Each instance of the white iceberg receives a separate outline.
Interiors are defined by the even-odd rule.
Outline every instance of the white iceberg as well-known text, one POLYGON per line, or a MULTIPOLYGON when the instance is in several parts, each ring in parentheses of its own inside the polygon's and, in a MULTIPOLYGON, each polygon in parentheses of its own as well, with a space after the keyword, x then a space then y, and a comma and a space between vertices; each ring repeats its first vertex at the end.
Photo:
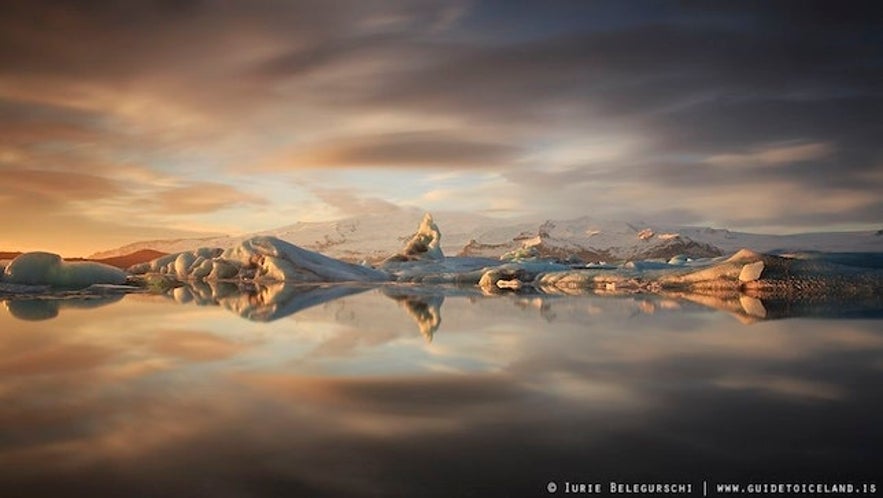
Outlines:
POLYGON ((100 263, 92 262, 66 262, 59 255, 45 252, 31 252, 19 255, 8 264, 3 271, 2 278, 3 283, 22 285, 46 285, 54 288, 73 289, 81 289, 97 284, 126 284, 127 276, 126 272, 114 267, 100 263))
POLYGON ((441 248, 441 233, 434 221, 431 214, 425 213, 418 230, 405 245, 401 252, 388 258, 385 262, 424 260, 431 260, 436 261, 446 259, 441 248))
POLYGON ((391 278, 387 273, 367 267, 343 262, 269 236, 258 236, 244 241, 239 245, 226 250, 203 248, 192 251, 168 255, 148 263, 137 265, 129 269, 132 273, 139 274, 157 273, 170 276, 182 281, 193 280, 219 281, 226 280, 247 280, 277 282, 315 282, 386 281, 391 278))

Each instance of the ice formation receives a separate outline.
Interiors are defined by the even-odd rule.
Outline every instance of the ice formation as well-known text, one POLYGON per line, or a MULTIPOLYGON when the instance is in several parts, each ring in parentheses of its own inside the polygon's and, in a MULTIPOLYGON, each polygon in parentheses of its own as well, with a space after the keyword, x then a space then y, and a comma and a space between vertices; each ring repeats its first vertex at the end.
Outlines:
MULTIPOLYGON (((221 304, 250 319, 271 319, 337 295, 339 291, 329 290, 320 285, 308 292, 299 285, 347 282, 388 282, 469 286, 475 291, 492 295, 506 292, 529 293, 650 293, 703 295, 728 294, 727 302, 749 317, 775 316, 777 311, 758 299, 815 299, 832 297, 878 302, 883 294, 883 256, 879 253, 819 253, 803 252, 786 255, 765 254, 744 249, 727 258, 680 235, 669 232, 656 232, 642 241, 641 257, 627 259, 605 259, 608 254, 568 242, 572 234, 588 233, 583 224, 559 226, 547 221, 534 235, 522 229, 511 241, 519 245, 501 260, 482 257, 445 257, 441 247, 441 232, 428 212, 399 252, 385 260, 379 268, 352 264, 308 250, 271 236, 254 236, 228 248, 202 248, 168 255, 130 268, 131 273, 145 276, 148 286, 156 285, 169 290, 177 301, 209 301, 221 304)), ((108 265, 88 262, 66 263, 56 254, 28 252, 3 267, 0 288, 1 294, 57 293, 57 289, 94 289, 94 284, 124 284, 128 275, 108 265)), ((433 302, 404 303, 430 335, 436 322, 433 302)), ((628 247, 616 250, 620 256, 633 254, 628 247)), ((610 236, 601 232, 591 236, 596 239, 610 236)), ((639 230, 630 228, 629 239, 639 230)))
POLYGON ((45 252, 31 252, 19 255, 8 264, 3 271, 2 278, 3 283, 22 285, 45 285, 53 288, 72 289, 81 289, 96 284, 125 284, 128 275, 120 269, 104 264, 92 262, 65 262, 59 255, 45 252))
POLYGON ((181 281, 196 280, 212 281, 235 280, 248 280, 274 282, 290 281, 297 282, 385 281, 390 278, 387 273, 363 266, 351 264, 310 251, 273 237, 259 236, 244 241, 239 245, 225 250, 205 248, 170 255, 130 268, 130 272, 137 274, 156 274, 167 275, 181 281))
POLYGON ((388 258, 386 262, 399 261, 430 260, 436 261, 445 259, 441 247, 441 234, 439 228, 434 222, 431 214, 425 213, 418 230, 405 245, 401 252, 388 258))
POLYGON ((879 258, 852 259, 854 265, 868 260, 867 267, 849 266, 825 260, 821 255, 811 259, 800 259, 760 253, 744 249, 725 259, 720 258, 674 265, 649 261, 625 264, 614 270, 570 270, 544 273, 536 276, 532 284, 541 290, 575 288, 617 290, 716 292, 746 293, 750 296, 783 296, 804 298, 825 296, 854 297, 879 297, 883 292, 883 270, 878 269, 879 258))

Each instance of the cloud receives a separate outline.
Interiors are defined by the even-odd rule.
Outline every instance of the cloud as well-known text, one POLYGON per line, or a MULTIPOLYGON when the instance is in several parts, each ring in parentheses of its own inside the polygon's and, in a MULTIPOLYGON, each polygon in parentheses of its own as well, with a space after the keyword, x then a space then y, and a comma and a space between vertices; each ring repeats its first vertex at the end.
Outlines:
MULTIPOLYGON (((83 216, 83 227, 168 224, 175 212, 188 212, 193 222, 210 228, 214 214, 227 207, 239 230, 248 231, 261 200, 246 192, 238 177, 257 174, 283 184, 315 167, 346 172, 363 167, 409 173, 416 183, 413 199, 446 197, 449 208, 487 210, 498 208, 538 215, 631 217, 642 213, 678 221, 731 220, 744 201, 779 197, 787 210, 772 202, 756 202, 750 223, 787 224, 801 216, 793 206, 812 197, 838 199, 811 211, 828 225, 872 222, 874 205, 866 199, 880 189, 883 100, 879 90, 883 55, 872 4, 858 3, 845 10, 821 3, 729 3, 621 7, 615 2, 566 2, 551 9, 530 3, 514 6, 491 2, 308 0, 240 3, 105 1, 76 5, 40 0, 7 2, 0 23, 0 159, 5 172, 33 171, 10 183, 0 196, 47 213, 83 216), (493 183, 477 178, 482 197, 468 197, 475 189, 431 184, 430 175, 451 169, 500 173, 493 183), (75 173, 66 193, 50 172, 75 173), (25 197, 27 191, 49 202, 43 208, 25 197), (841 201, 852 194, 862 202, 841 201)), ((343 211, 387 208, 398 199, 380 180, 359 173, 326 178, 313 194, 343 211)), ((308 192, 278 193, 265 208, 304 219, 314 216, 308 192)))
POLYGON ((265 200, 255 195, 245 193, 228 184, 212 182, 192 182, 183 186, 163 190, 149 198, 149 201, 156 212, 164 214, 183 215, 206 213, 227 209, 242 204, 265 204, 265 200))
POLYGON ((13 171, 0 169, 4 173, 3 180, 0 184, 0 193, 12 194, 17 197, 37 196, 44 202, 53 202, 77 200, 88 200, 115 196, 123 191, 117 182, 106 178, 89 174, 38 170, 19 170, 13 171))
POLYGON ((706 158, 704 162, 718 166, 756 166, 789 164, 821 159, 831 155, 833 151, 831 145, 824 143, 809 143, 805 144, 770 146, 744 153, 721 154, 706 158))
POLYGON ((356 215, 366 213, 373 213, 397 211, 402 208, 398 205, 376 197, 365 196, 354 189, 342 188, 325 188, 315 187, 310 189, 310 192, 325 203, 338 210, 341 215, 356 215))
POLYGON ((458 167, 477 168, 506 165, 518 157, 519 148, 513 145, 478 140, 461 137, 445 132, 400 132, 380 135, 338 139, 324 143, 308 146, 285 157, 263 165, 264 169, 288 169, 330 167, 341 168, 350 167, 412 168, 427 167, 458 167))

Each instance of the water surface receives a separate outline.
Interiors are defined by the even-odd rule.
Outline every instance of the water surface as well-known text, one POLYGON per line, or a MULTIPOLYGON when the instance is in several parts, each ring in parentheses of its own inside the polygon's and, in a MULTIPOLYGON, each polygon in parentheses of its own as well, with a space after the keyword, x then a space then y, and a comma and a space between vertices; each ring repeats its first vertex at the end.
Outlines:
POLYGON ((267 307, 251 296, 213 306, 190 295, 173 299, 140 294, 86 301, 9 301, 0 316, 0 483, 4 496, 547 496, 547 482, 690 481, 748 480, 752 482, 873 482, 883 464, 883 326, 872 314, 853 319, 805 318, 759 320, 702 306, 689 300, 646 296, 483 296, 455 290, 326 287, 295 291, 287 301, 267 307))

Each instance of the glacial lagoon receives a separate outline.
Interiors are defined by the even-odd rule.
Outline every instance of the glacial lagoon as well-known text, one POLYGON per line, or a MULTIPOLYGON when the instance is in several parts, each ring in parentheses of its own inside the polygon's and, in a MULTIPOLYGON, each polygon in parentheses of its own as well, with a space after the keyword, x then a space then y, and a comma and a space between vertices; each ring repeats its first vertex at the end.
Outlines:
POLYGON ((697 497, 704 482, 877 482, 883 465, 883 319, 879 309, 765 303, 766 317, 735 301, 641 294, 614 295, 482 294, 474 289, 390 285, 332 286, 276 288, 272 299, 230 290, 218 300, 195 289, 83 298, 6 300, 0 313, 0 486, 3 496, 439 496, 551 496, 547 483, 690 482, 697 497))

